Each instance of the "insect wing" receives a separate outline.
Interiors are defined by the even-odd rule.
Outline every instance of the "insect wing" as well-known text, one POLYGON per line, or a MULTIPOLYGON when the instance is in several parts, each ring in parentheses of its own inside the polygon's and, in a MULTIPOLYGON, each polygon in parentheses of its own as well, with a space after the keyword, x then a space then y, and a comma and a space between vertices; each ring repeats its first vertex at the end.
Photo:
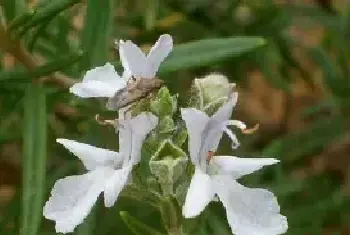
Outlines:
POLYGON ((128 105, 128 101, 129 93, 127 90, 127 87, 116 92, 114 96, 113 97, 108 99, 106 106, 107 109, 113 111, 115 111, 119 109, 128 105))
POLYGON ((107 103, 107 109, 112 110, 117 110, 126 106, 132 103, 140 100, 146 97, 151 93, 157 90, 163 85, 163 81, 159 79, 155 78, 153 79, 139 79, 133 83, 129 83, 126 88, 120 90, 113 96, 115 97, 110 98, 107 103))

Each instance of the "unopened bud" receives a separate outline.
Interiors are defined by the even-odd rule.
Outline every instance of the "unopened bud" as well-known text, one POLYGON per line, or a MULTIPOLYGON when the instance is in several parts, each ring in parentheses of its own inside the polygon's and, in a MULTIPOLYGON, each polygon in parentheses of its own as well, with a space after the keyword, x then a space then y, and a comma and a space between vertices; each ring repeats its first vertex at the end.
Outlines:
POLYGON ((213 114, 220 107, 226 102, 229 95, 233 90, 236 84, 229 82, 226 76, 219 74, 210 74, 205 77, 201 79, 195 79, 192 87, 192 91, 193 97, 192 95, 191 105, 209 114, 213 114))
POLYGON ((176 96, 171 96, 170 92, 169 91, 166 87, 162 87, 158 92, 156 98, 152 100, 150 104, 150 108, 153 113, 161 118, 164 116, 172 116, 175 111, 176 111, 177 107, 177 100, 176 96))
POLYGON ((187 155, 182 149, 178 147, 170 140, 166 140, 162 142, 157 151, 151 158, 150 163, 150 169, 153 174, 157 177, 158 181, 162 188, 164 195, 173 195, 173 185, 180 177, 185 170, 188 159, 187 155))

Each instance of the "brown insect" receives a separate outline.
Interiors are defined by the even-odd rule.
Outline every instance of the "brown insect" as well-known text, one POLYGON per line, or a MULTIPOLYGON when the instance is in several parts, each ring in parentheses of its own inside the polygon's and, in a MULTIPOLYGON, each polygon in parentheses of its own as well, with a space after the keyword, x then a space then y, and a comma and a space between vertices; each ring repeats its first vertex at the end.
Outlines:
POLYGON ((148 79, 146 78, 137 78, 130 81, 126 87, 116 92, 116 93, 113 97, 109 99, 106 105, 107 109, 112 110, 117 110, 121 108, 125 107, 133 103, 141 100, 145 98, 149 95, 160 89, 164 83, 164 81, 157 78, 148 79))

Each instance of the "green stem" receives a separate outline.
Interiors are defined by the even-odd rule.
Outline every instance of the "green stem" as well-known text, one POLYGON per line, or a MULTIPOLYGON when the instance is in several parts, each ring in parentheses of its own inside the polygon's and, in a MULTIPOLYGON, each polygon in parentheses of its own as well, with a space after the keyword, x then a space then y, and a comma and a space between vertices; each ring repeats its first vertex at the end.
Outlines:
POLYGON ((160 201, 160 211, 163 223, 169 235, 183 235, 182 229, 181 228, 181 222, 182 218, 181 214, 181 210, 175 198, 171 197, 162 197, 160 201))
POLYGON ((169 233, 167 234, 172 235, 186 235, 182 232, 181 228, 173 228, 167 232, 169 233))
POLYGON ((171 183, 167 184, 161 184, 161 186, 162 192, 164 197, 173 195, 173 184, 171 183))

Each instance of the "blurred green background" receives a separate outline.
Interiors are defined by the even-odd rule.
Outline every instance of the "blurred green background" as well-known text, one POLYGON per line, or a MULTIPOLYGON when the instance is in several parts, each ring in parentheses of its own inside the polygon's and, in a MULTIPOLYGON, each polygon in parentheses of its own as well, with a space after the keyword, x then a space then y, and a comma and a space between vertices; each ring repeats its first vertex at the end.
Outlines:
MULTIPOLYGON (((275 157, 281 160, 280 164, 244 178, 247 185, 264 187, 273 191, 278 198, 282 213, 288 217, 289 227, 288 234, 294 235, 298 234, 350 234, 350 60, 350 5, 348 1, 308 0, 65 0, 1 0, 0 55, 1 62, 0 81, 0 234, 47 235, 55 234, 53 222, 43 218, 41 210, 56 179, 84 172, 79 160, 54 142, 57 137, 69 138, 99 146, 117 149, 117 139, 112 129, 98 125, 93 118, 98 112, 106 117, 114 117, 114 113, 104 111, 104 101, 76 98, 67 91, 73 80, 81 79, 86 70, 110 61, 120 68, 119 58, 113 41, 117 39, 131 39, 147 51, 162 32, 173 35, 175 46, 174 52, 163 65, 159 74, 173 94, 180 93, 180 105, 187 106, 189 90, 192 80, 213 72, 225 74, 232 82, 236 82, 240 96, 234 116, 252 125, 260 123, 260 130, 253 135, 240 136, 242 146, 234 155, 251 157, 258 156, 275 157), (257 36, 265 39, 265 45, 257 36)), ((112 209, 105 209, 100 201, 84 224, 74 231, 76 235, 95 235, 134 234, 120 218, 119 211, 126 211, 143 223, 160 231, 164 231, 158 211, 144 202, 123 196, 112 209)), ((201 229, 194 229, 192 234, 211 235, 225 235, 230 233, 223 209, 219 203, 212 203, 197 220, 201 229)), ((232 153, 228 144, 219 151, 227 154, 232 153)))

